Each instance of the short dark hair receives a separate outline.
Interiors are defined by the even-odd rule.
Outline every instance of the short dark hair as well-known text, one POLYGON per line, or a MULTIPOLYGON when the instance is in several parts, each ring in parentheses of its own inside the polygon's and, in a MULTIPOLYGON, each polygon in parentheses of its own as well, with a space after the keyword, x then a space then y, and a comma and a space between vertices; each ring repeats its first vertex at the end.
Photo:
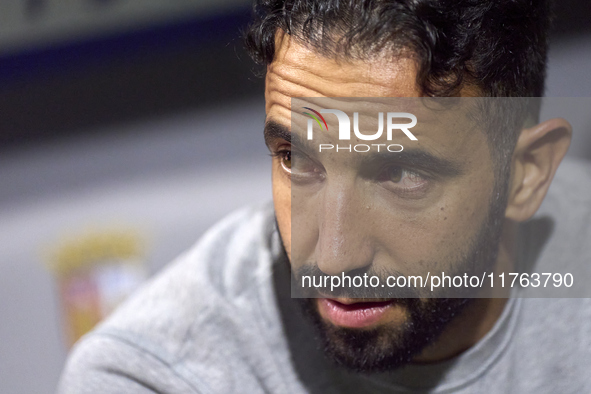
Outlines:
POLYGON ((275 52, 275 33, 280 29, 312 46, 322 54, 366 57, 385 49, 397 50, 408 49, 414 56, 418 66, 417 84, 426 96, 452 96, 466 83, 477 85, 485 97, 542 97, 544 85, 550 12, 549 0, 307 0, 256 0, 254 4, 254 20, 246 32, 246 46, 254 60, 263 65, 272 63, 275 52))
POLYGON ((254 60, 264 66, 269 65, 275 57, 275 34, 280 29, 326 56, 368 59, 374 54, 389 50, 395 55, 411 56, 417 63, 417 84, 424 95, 434 97, 455 96, 465 84, 478 87, 483 97, 509 97, 490 105, 484 105, 481 112, 488 127, 487 134, 497 173, 497 181, 508 182, 511 156, 526 118, 536 121, 539 116, 541 96, 543 96, 549 31, 551 19, 551 0, 254 0, 254 19, 245 33, 246 47, 254 60))

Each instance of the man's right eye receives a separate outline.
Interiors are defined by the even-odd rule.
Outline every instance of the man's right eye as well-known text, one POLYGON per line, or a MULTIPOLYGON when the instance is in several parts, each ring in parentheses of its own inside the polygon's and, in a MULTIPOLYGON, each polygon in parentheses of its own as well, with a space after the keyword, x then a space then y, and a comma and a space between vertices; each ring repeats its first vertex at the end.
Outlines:
POLYGON ((322 175, 323 171, 322 167, 317 163, 306 155, 297 152, 293 158, 293 154, 292 150, 283 150, 277 152, 275 155, 278 159, 282 169, 285 172, 295 181, 309 181, 322 175))
POLYGON ((291 151, 284 151, 279 153, 279 154, 281 165, 286 172, 290 173, 292 172, 291 155, 291 151))

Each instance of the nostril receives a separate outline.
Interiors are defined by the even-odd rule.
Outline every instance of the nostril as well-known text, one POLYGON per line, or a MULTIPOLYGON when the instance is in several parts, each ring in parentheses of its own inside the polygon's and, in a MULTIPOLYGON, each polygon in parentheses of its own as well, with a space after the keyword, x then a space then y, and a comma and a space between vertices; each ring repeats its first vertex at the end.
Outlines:
POLYGON ((355 276, 363 276, 364 274, 368 274, 370 270, 371 264, 368 264, 359 268, 352 269, 347 272, 345 272, 345 275, 348 275, 352 277, 355 276))

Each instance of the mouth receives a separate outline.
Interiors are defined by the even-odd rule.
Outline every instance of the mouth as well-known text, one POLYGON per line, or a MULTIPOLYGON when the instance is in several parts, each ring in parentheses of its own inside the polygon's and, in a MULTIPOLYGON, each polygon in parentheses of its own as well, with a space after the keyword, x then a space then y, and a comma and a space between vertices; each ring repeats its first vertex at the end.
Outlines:
POLYGON ((395 303, 395 300, 366 300, 341 298, 337 299, 325 298, 317 299, 317 303, 320 315, 326 320, 337 326, 352 328, 370 328, 378 324, 392 307, 395 303))

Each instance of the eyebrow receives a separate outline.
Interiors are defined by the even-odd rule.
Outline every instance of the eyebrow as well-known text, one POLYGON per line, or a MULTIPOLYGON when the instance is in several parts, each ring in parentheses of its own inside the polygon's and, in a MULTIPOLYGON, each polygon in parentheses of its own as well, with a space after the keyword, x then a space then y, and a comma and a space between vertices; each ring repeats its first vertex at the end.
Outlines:
POLYGON ((264 129, 264 136, 265 142, 268 147, 274 139, 282 139, 286 141, 291 143, 291 132, 285 127, 273 121, 266 121, 264 129))
POLYGON ((392 152, 384 151, 376 152, 360 153, 361 164, 388 163, 394 163, 403 166, 407 166, 413 169, 424 170, 440 176, 452 177, 460 175, 462 172, 459 165, 452 161, 444 158, 438 157, 422 149, 410 149, 399 152, 392 152))
POLYGON ((273 140, 282 139, 291 144, 308 153, 312 154, 315 152, 315 148, 307 141, 301 138, 296 134, 292 133, 288 128, 272 120, 265 122, 264 135, 265 143, 270 150, 273 140))

